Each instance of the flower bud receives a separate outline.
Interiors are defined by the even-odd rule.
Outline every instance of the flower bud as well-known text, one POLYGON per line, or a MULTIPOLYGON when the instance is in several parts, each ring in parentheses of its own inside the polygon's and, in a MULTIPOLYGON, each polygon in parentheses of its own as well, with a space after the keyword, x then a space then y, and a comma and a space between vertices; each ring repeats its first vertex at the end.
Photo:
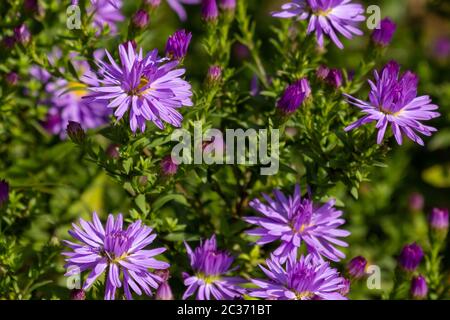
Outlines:
POLYGON ((339 292, 342 296, 347 296, 350 292, 351 281, 349 279, 343 278, 342 279, 342 285, 343 285, 339 292))
POLYGON ((112 159, 118 159, 120 157, 119 146, 116 144, 111 144, 107 147, 106 152, 107 156, 112 159))
POLYGON ((425 279, 423 276, 419 275, 419 276, 413 278, 411 282, 411 287, 410 292, 413 299, 421 300, 426 298, 428 293, 428 287, 425 279))
POLYGON ((214 65, 215 66, 211 66, 208 70, 207 79, 208 82, 212 84, 216 83, 220 81, 222 76, 222 69, 220 66, 214 65))
POLYGON ((330 74, 330 70, 327 66, 323 65, 321 65, 317 68, 316 73, 316 75, 318 79, 324 81, 326 79, 327 79, 329 72, 330 74))
POLYGON ((71 289, 70 298, 72 300, 85 300, 86 297, 85 292, 84 290, 80 289, 73 289, 72 291, 71 289))
POLYGON ((145 10, 139 9, 134 15, 132 19, 133 23, 134 26, 139 29, 143 29, 148 26, 149 20, 149 16, 147 12, 145 10))
POLYGON ((416 243, 411 243, 413 244, 406 245, 402 250, 399 259, 399 266, 404 270, 410 272, 415 271, 419 265, 424 255, 422 248, 416 243))
POLYGON ((424 199, 423 195, 417 192, 411 193, 408 200, 408 205, 411 211, 416 211, 414 212, 421 211, 422 211, 424 206, 424 199))
POLYGON ((219 5, 221 9, 228 11, 234 11, 236 7, 236 0, 220 0, 220 1, 219 5))
POLYGON ((178 165, 173 161, 171 155, 164 157, 161 162, 161 167, 162 171, 165 176, 171 176, 176 174, 178 169, 178 165))
POLYGON ((443 230, 448 230, 449 224, 449 214, 448 209, 444 209, 434 208, 429 216, 429 224, 431 229, 434 230, 438 231, 443 230))
POLYGON ((365 276, 366 273, 367 261, 364 257, 360 256, 358 256, 354 258, 347 264, 347 271, 350 277, 356 279, 360 279, 365 276))
POLYGON ((5 36, 2 41, 2 47, 6 49, 11 49, 15 46, 16 42, 16 41, 14 36, 5 36))
POLYGON ((216 22, 218 18, 219 14, 219 13, 217 5, 216 0, 202 0, 202 4, 201 13, 203 19, 208 22, 216 22))
POLYGON ((372 34, 372 40, 376 45, 384 47, 389 45, 392 40, 394 34, 396 30, 396 24, 389 18, 384 18, 380 23, 379 29, 375 29, 372 34))
POLYGON ((21 44, 24 45, 28 44, 30 42, 31 38, 31 34, 28 28, 25 24, 23 24, 18 27, 14 28, 14 37, 16 42, 21 44))
POLYGON ((277 108, 283 112, 283 113, 288 114, 295 112, 310 95, 311 91, 308 80, 306 78, 302 78, 293 84, 289 85, 286 89, 282 96, 277 103, 277 108))
POLYGON ((174 300, 173 294, 170 285, 169 286, 168 279, 170 278, 170 274, 168 270, 167 269, 163 270, 158 270, 154 273, 162 279, 162 281, 158 288, 156 292, 156 300, 174 300))
POLYGON ((80 124, 80 123, 73 121, 69 121, 66 131, 69 137, 74 143, 78 144, 82 144, 84 141, 86 137, 86 135, 83 129, 80 124))
POLYGON ((145 0, 145 4, 148 5, 151 9, 155 9, 159 7, 161 3, 161 0, 145 0))
POLYGON ((0 180, 0 207, 7 203, 9 199, 9 187, 10 189, 8 182, 7 182, 4 180, 0 180))
POLYGON ((16 72, 11 72, 6 75, 5 79, 8 85, 13 86, 14 86, 18 83, 19 77, 16 72))
POLYGON ((328 74, 326 78, 326 82, 330 85, 336 89, 340 88, 342 86, 343 80, 343 75, 341 70, 337 69, 331 69, 328 74))
POLYGON ((192 36, 191 32, 187 32, 183 29, 177 31, 172 35, 168 38, 165 51, 167 56, 173 59, 180 60, 186 56, 188 49, 192 36))

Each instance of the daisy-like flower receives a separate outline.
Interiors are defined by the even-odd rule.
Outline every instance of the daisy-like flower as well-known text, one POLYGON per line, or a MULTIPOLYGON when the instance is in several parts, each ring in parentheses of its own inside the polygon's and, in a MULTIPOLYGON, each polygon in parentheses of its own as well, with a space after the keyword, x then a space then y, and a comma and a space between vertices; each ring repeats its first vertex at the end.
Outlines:
POLYGON ((142 49, 137 53, 129 41, 126 45, 119 45, 120 67, 114 60, 107 50, 106 55, 110 63, 97 59, 102 79, 98 81, 103 85, 92 86, 88 89, 93 93, 87 97, 87 101, 109 102, 107 107, 116 109, 114 115, 119 119, 123 118, 126 112, 129 111, 128 117, 131 129, 135 133, 138 129, 144 133, 146 127, 146 121, 152 121, 159 129, 164 129, 163 121, 180 128, 183 116, 176 110, 184 106, 192 106, 191 95, 192 97, 191 85, 180 77, 185 73, 185 69, 175 69, 179 63, 178 61, 167 62, 167 58, 159 58, 156 48, 144 57, 142 49))
POLYGON ((249 223, 257 226, 257 228, 247 231, 247 234, 260 237, 255 243, 262 245, 280 240, 281 242, 280 246, 273 253, 283 264, 288 258, 292 261, 296 261, 298 252, 303 240, 309 252, 321 260, 323 256, 333 261, 338 261, 346 256, 333 245, 348 247, 347 243, 337 238, 349 236, 350 232, 338 228, 345 223, 344 219, 340 218, 343 212, 339 211, 334 208, 335 200, 331 200, 321 206, 315 206, 311 199, 306 198, 302 198, 299 185, 297 185, 293 196, 287 198, 280 190, 274 190, 275 199, 270 198, 267 194, 263 194, 268 204, 264 204, 258 199, 252 200, 249 204, 252 208, 261 213, 264 217, 247 217, 243 219, 249 223))
POLYGON ((368 80, 371 88, 368 102, 360 100, 352 96, 345 94, 349 103, 354 105, 361 109, 365 116, 345 128, 345 131, 349 131, 368 123, 377 121, 376 127, 378 131, 377 143, 381 144, 383 140, 386 130, 389 124, 398 144, 402 145, 402 134, 404 134, 410 139, 421 145, 425 145, 423 141, 415 132, 428 136, 432 136, 432 132, 438 131, 434 128, 429 126, 423 125, 420 121, 430 120, 441 115, 433 110, 438 110, 438 106, 433 104, 429 96, 417 96, 418 78, 415 74, 409 71, 400 76, 400 65, 394 61, 390 61, 382 70, 380 75, 376 70, 374 74, 375 81, 368 80))
POLYGON ((196 300, 209 300, 213 299, 220 300, 230 300, 240 298, 246 291, 238 285, 246 282, 241 278, 224 276, 234 270, 229 268, 235 259, 227 252, 218 250, 215 235, 206 240, 198 247, 193 251, 189 245, 185 243, 186 248, 194 274, 192 276, 183 272, 184 283, 187 287, 182 299, 187 299, 197 291, 196 300))
POLYGON ((271 259, 266 260, 267 267, 260 266, 261 269, 268 278, 267 280, 255 279, 251 281, 260 288, 251 291, 250 296, 271 300, 338 300, 344 300, 348 299, 341 294, 346 288, 347 284, 344 278, 340 276, 337 270, 330 267, 328 262, 318 260, 312 255, 300 256, 299 261, 287 261, 285 268, 276 257, 271 256, 271 259))
POLYGON ((186 21, 187 19, 187 15, 186 11, 183 6, 183 4, 192 5, 198 4, 203 0, 167 0, 168 5, 173 9, 182 21, 186 21))
POLYGON ((299 20, 304 20, 309 19, 309 24, 307 30, 308 35, 314 31, 319 45, 322 48, 324 44, 324 35, 326 35, 341 49, 343 49, 343 45, 339 39, 338 34, 342 35, 348 39, 352 39, 354 35, 362 35, 363 33, 358 27, 359 23, 365 20, 363 6, 352 2, 352 0, 295 0, 282 6, 282 11, 272 13, 272 16, 280 18, 291 18, 295 17, 299 20))
POLYGON ((116 24, 124 20, 125 18, 121 12, 122 2, 121 0, 91 0, 91 6, 87 8, 88 14, 93 14, 93 24, 99 34, 107 24, 112 34, 116 34, 118 29, 116 24))
POLYGON ((120 213, 116 218, 109 214, 105 229, 94 211, 92 223, 81 219, 79 220, 81 227, 73 223, 73 230, 68 231, 70 235, 82 243, 79 244, 68 241, 63 242, 74 251, 62 253, 66 256, 67 277, 87 270, 91 270, 83 286, 83 290, 88 290, 99 277, 106 271, 105 300, 111 300, 115 298, 117 289, 122 287, 126 298, 132 299, 132 291, 140 295, 144 292, 148 297, 152 295, 151 288, 157 289, 162 281, 161 277, 149 271, 149 269, 161 270, 169 267, 168 263, 157 260, 153 257, 164 252, 166 248, 160 248, 148 250, 143 249, 154 241, 156 234, 152 234, 152 228, 146 226, 139 220, 131 224, 124 230, 123 225, 123 218, 120 213))

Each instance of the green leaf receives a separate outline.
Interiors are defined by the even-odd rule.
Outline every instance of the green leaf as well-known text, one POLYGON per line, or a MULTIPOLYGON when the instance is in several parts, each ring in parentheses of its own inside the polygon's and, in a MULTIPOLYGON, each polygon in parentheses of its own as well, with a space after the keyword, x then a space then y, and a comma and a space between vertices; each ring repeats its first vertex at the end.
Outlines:
POLYGON ((170 194, 158 198, 153 204, 152 207, 152 211, 155 212, 159 210, 161 208, 167 203, 171 201, 173 201, 177 202, 186 206, 188 206, 188 203, 186 199, 183 195, 179 194, 170 194))

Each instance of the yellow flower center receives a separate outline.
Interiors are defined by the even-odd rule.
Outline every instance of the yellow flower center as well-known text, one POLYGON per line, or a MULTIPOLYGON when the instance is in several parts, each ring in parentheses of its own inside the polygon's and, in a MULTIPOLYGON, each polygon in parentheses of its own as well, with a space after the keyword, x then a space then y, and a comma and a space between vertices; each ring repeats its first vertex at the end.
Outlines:
POLYGON ((82 97, 86 95, 87 93, 86 87, 88 87, 84 84, 79 82, 76 82, 72 81, 67 84, 67 88, 74 94, 79 97, 82 97))

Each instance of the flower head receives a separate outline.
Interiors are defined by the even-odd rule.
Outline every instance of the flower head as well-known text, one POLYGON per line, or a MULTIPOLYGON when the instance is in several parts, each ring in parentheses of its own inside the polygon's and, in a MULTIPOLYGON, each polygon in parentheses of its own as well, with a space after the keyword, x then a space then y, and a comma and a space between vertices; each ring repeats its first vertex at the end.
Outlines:
POLYGON ((28 28, 25 24, 23 24, 15 28, 14 29, 14 33, 15 41, 18 43, 25 45, 29 43, 31 39, 31 34, 28 28))
POLYGON ((420 276, 414 277, 411 281, 411 285, 410 292, 413 299, 425 299, 428 293, 428 288, 427 283, 425 279, 422 275, 418 275, 420 276))
POLYGON ((165 247, 148 250, 143 249, 151 244, 157 236, 152 234, 152 228, 146 226, 139 220, 131 224, 124 230, 123 225, 123 218, 121 214, 116 217, 109 214, 105 229, 94 211, 92 223, 80 218, 80 227, 74 224, 69 234, 82 244, 65 241, 66 245, 74 251, 62 253, 66 256, 67 277, 87 270, 91 270, 83 286, 83 290, 86 290, 106 271, 105 300, 111 300, 115 298, 117 289, 123 287, 126 299, 132 299, 132 291, 140 295, 144 292, 148 297, 152 295, 151 288, 157 289, 162 279, 148 269, 160 270, 169 268, 169 264, 155 259, 154 256, 158 255, 165 251, 165 247))
POLYGON ((448 209, 446 209, 434 208, 429 216, 429 224, 432 230, 448 230, 449 224, 449 214, 448 209))
POLYGON ((341 70, 337 69, 330 69, 330 70, 325 80, 328 84, 337 89, 341 87, 343 83, 343 75, 341 70))
POLYGON ((74 121, 69 121, 68 125, 66 130, 67 134, 74 143, 81 144, 85 139, 86 135, 83 129, 79 123, 74 121))
POLYGON ((166 45, 165 52, 167 56, 173 59, 178 60, 182 59, 186 56, 188 49, 192 36, 191 32, 187 32, 183 29, 177 31, 172 35, 168 39, 166 45))
POLYGON ((349 131, 368 123, 375 121, 377 122, 376 127, 378 131, 377 143, 381 144, 387 128, 390 123, 394 135, 398 144, 402 145, 402 134, 404 134, 410 139, 421 145, 425 145, 423 141, 415 132, 428 136, 437 130, 432 127, 424 125, 420 122, 438 117, 440 114, 434 111, 439 107, 431 103, 431 98, 428 96, 417 96, 418 77, 408 70, 403 76, 400 76, 400 67, 396 62, 392 61, 382 69, 381 73, 374 71, 375 82, 368 80, 371 87, 369 98, 369 102, 363 101, 349 95, 345 94, 349 103, 354 105, 361 109, 365 116, 348 126, 344 131, 349 131))
POLYGON ((275 300, 309 300, 313 299, 332 300, 342 300, 347 299, 340 293, 347 285, 336 269, 330 267, 328 262, 318 260, 312 255, 302 256, 298 261, 287 261, 285 268, 276 257, 271 256, 271 259, 266 260, 267 267, 260 266, 261 269, 268 278, 267 280, 255 279, 251 281, 260 288, 251 291, 249 296, 275 300))
POLYGON ((288 86, 281 97, 277 103, 277 108, 283 112, 289 114, 295 112, 310 95, 311 93, 311 89, 308 80, 305 78, 303 78, 288 86))
POLYGON ((359 279, 363 277, 366 273, 367 261, 364 257, 360 256, 358 256, 354 258, 347 264, 347 269, 348 273, 351 277, 355 279, 359 279))
POLYGON ((218 250, 215 235, 206 240, 198 247, 193 251, 189 245, 185 243, 186 248, 194 274, 191 276, 185 273, 184 276, 184 284, 188 287, 183 296, 183 299, 187 299, 197 291, 196 300, 209 300, 213 299, 220 300, 230 300, 239 298, 244 294, 245 290, 238 285, 245 281, 237 277, 227 277, 226 274, 232 271, 230 268, 235 259, 227 252, 218 250))
POLYGON ((399 259, 399 263, 400 267, 407 271, 411 272, 417 269, 424 255, 423 251, 421 247, 421 246, 416 243, 412 243, 403 247, 399 259))
POLYGON ((164 175, 169 176, 176 174, 178 170, 178 164, 174 162, 171 155, 167 155, 169 156, 164 157, 161 162, 161 168, 164 175))
POLYGON ((174 299, 172 291, 170 286, 168 282, 170 275, 168 270, 159 270, 154 273, 157 275, 162 279, 162 281, 156 292, 156 300, 172 300, 174 299))
POLYGON ((202 14, 202 18, 206 21, 216 21, 218 17, 219 13, 216 0, 202 0, 202 8, 201 12, 202 14))
POLYGON ((379 28, 374 30, 372 34, 372 39, 374 43, 380 46, 385 46, 389 45, 392 40, 393 37, 396 30, 396 25, 390 18, 386 18, 382 20, 381 21, 379 27, 379 28))
POLYGON ((145 28, 148 25, 149 21, 150 18, 148 12, 142 9, 139 9, 133 16, 132 20, 135 27, 141 29, 145 28))
POLYGON ((125 18, 121 12, 122 0, 90 0, 91 4, 88 8, 87 11, 89 15, 93 14, 93 25, 97 30, 97 34, 101 33, 105 26, 108 26, 112 34, 116 34, 118 30, 117 24, 125 19, 125 18))
POLYGON ((209 83, 215 83, 219 82, 222 76, 222 69, 221 67, 217 65, 212 65, 214 66, 210 66, 208 70, 207 79, 209 83))
POLYGON ((220 0, 219 6, 224 10, 228 10, 232 11, 235 10, 236 6, 236 0, 220 0))
POLYGON ((86 295, 84 290, 80 289, 73 289, 72 291, 71 289, 70 298, 72 300, 84 300, 86 299, 86 295))
POLYGON ((424 197, 421 193, 415 192, 414 192, 410 194, 408 201, 408 203, 410 210, 415 211, 419 211, 423 210, 424 205, 425 201, 424 197))
POLYGON ((364 14, 364 9, 362 5, 353 3, 351 0, 292 0, 292 2, 282 5, 282 11, 272 13, 273 17, 284 18, 291 18, 295 17, 299 20, 304 20, 309 19, 309 24, 307 30, 308 34, 315 32, 318 45, 323 48, 324 42, 324 35, 326 35, 341 49, 343 49, 343 45, 339 39, 338 34, 342 35, 348 39, 352 39, 354 35, 361 35, 364 33, 358 27, 359 23, 365 20, 364 14))
POLYGON ((6 82, 11 86, 13 86, 17 85, 18 81, 19 81, 19 77, 17 73, 15 72, 9 72, 5 77, 6 82))
POLYGON ((313 254, 317 257, 324 257, 334 261, 338 261, 346 256, 333 246, 336 245, 346 247, 347 243, 337 238, 349 236, 349 232, 338 228, 345 223, 344 219, 340 218, 343 212, 339 211, 334 208, 335 200, 331 200, 321 206, 316 206, 311 199, 301 197, 300 187, 297 185, 293 196, 287 197, 279 190, 274 191, 275 199, 271 199, 268 195, 262 194, 269 204, 263 204, 259 199, 255 199, 250 202, 249 206, 261 213, 264 217, 247 217, 243 220, 258 227, 247 232, 250 235, 261 237, 255 242, 261 245, 280 240, 281 242, 280 246, 274 251, 274 255, 283 263, 288 259, 295 261, 297 256, 297 252, 303 241, 306 245, 309 252, 313 254))
POLYGON ((183 116, 176 110, 184 106, 192 106, 191 95, 191 85, 180 77, 185 73, 185 69, 176 69, 178 61, 166 62, 167 58, 158 58, 158 53, 156 49, 144 56, 141 50, 137 53, 130 42, 119 46, 120 67, 114 60, 110 54, 106 51, 109 63, 101 60, 97 60, 101 69, 102 79, 98 81, 103 85, 92 86, 88 89, 93 92, 86 101, 108 102, 107 108, 116 108, 114 114, 118 119, 122 119, 127 111, 131 129, 134 133, 138 130, 144 132, 146 128, 146 121, 152 121, 160 130, 164 128, 163 121, 177 127, 181 126, 183 116))

